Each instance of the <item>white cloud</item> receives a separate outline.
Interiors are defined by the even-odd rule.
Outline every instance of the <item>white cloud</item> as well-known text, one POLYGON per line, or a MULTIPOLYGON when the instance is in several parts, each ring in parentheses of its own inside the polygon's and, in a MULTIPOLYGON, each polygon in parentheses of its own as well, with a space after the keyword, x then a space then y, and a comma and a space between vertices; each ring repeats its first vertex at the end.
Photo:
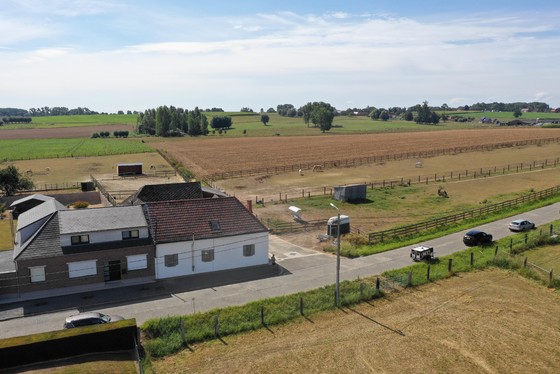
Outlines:
POLYGON ((423 22, 406 18, 355 17, 347 13, 305 16, 284 12, 225 22, 234 35, 213 40, 179 40, 133 44, 103 51, 88 51, 58 47, 37 49, 34 53, 0 50, 0 71, 11 71, 9 75, 0 73, 4 88, 0 101, 24 108, 43 105, 86 106, 93 110, 114 111, 128 108, 141 110, 159 105, 202 106, 237 110, 242 107, 265 108, 288 102, 297 106, 313 100, 329 101, 336 106, 409 106, 426 100, 434 104, 464 105, 480 101, 546 101, 552 106, 560 106, 560 80, 555 63, 560 53, 550 46, 558 45, 560 38, 552 33, 543 38, 538 34, 558 30, 553 18, 539 18, 539 22, 514 17, 445 19, 437 22, 423 22), (29 82, 34 88, 31 93, 23 82, 29 82))

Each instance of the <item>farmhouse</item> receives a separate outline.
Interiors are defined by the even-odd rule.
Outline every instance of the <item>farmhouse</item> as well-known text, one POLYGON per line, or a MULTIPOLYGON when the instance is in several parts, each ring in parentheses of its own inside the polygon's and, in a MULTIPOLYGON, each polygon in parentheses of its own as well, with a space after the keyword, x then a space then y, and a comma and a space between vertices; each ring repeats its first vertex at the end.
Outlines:
POLYGON ((13 255, 19 293, 40 295, 41 291, 49 290, 59 294, 64 294, 88 290, 103 289, 109 282, 118 281, 125 284, 154 281, 154 269, 153 265, 154 249, 142 208, 137 206, 127 207, 74 210, 67 210, 54 200, 50 200, 20 215, 18 222, 13 255))
POLYGON ((234 197, 225 197, 212 199, 196 199, 145 203, 144 207, 150 226, 151 234, 155 244, 155 260, 156 278, 160 279, 254 266, 268 264, 269 230, 234 197))
MULTIPOLYGON (((192 183, 188 188, 196 197, 180 200, 155 201, 133 205, 88 209, 69 210, 55 199, 50 199, 21 214, 17 223, 13 255, 13 270, 0 269, 0 296, 10 298, 23 296, 29 299, 152 282, 159 279, 268 264, 268 229, 234 197, 203 198, 199 183, 192 183)), ((163 187, 159 195, 165 195, 167 190, 163 187)), ((179 189, 186 189, 183 183, 179 189)))

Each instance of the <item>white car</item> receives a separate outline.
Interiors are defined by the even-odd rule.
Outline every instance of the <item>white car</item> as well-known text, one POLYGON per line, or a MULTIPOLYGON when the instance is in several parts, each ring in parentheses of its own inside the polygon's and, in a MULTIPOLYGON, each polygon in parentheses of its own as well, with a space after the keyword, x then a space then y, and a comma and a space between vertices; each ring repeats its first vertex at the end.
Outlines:
POLYGON ((524 219, 519 219, 511 222, 508 227, 510 231, 515 231, 519 232, 523 231, 527 231, 535 228, 535 223, 529 221, 524 219))

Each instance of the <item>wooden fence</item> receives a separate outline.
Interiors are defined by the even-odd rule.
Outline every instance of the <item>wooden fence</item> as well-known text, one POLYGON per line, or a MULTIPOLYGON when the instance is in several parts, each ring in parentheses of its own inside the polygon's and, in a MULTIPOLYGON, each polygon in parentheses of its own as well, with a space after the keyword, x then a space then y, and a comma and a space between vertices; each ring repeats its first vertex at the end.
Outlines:
POLYGON ((541 145, 560 142, 560 137, 552 137, 554 138, 529 140, 481 145, 436 149, 424 151, 408 152, 385 155, 323 161, 321 162, 305 163, 248 169, 232 170, 210 174, 204 177, 210 184, 212 181, 259 175, 270 175, 296 171, 301 170, 305 171, 312 170, 318 163, 324 169, 344 167, 355 167, 368 164, 409 159, 428 158, 438 156, 470 152, 495 150, 501 148, 508 148, 517 146, 532 145, 541 145))
POLYGON ((103 186, 93 175, 90 175, 91 180, 94 184, 94 185, 107 200, 111 205, 115 206, 117 205, 117 201, 116 200, 103 186))
POLYGON ((368 239, 370 243, 382 242, 385 240, 418 233, 419 232, 462 221, 472 218, 486 215, 492 213, 498 212, 505 209, 517 206, 517 205, 550 197, 560 193, 560 186, 556 186, 542 191, 536 192, 510 200, 481 207, 456 214, 433 219, 427 221, 409 225, 393 229, 370 233, 368 239))

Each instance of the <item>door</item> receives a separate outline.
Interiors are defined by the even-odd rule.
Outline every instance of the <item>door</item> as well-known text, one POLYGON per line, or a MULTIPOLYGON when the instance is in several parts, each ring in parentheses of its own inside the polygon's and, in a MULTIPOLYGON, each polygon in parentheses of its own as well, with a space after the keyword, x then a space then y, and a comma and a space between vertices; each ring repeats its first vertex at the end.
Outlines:
POLYGON ((109 281, 113 281, 120 280, 121 278, 121 267, 120 260, 117 260, 113 261, 109 261, 105 263, 104 274, 104 278, 106 282, 109 281))

